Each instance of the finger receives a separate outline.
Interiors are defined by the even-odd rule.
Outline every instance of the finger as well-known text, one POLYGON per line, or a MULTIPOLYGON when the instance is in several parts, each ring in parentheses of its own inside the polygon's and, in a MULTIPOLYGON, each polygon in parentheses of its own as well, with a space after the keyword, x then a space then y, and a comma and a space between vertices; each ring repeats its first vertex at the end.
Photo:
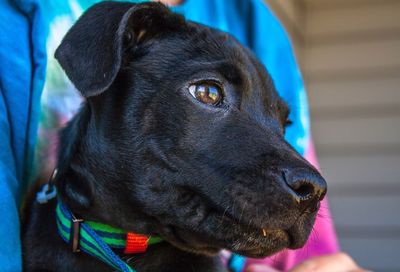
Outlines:
POLYGON ((259 264, 256 264, 248 266, 245 272, 280 272, 280 271, 273 268, 267 265, 259 264))
POLYGON ((347 254, 343 253, 339 253, 335 254, 316 257, 310 259, 295 267, 291 272, 349 272, 356 271, 360 269, 356 264, 347 254))

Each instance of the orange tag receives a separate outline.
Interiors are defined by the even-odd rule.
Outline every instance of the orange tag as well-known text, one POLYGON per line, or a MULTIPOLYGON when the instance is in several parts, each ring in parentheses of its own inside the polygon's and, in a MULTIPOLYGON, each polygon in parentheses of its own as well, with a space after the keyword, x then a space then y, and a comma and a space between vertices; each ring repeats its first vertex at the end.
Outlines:
POLYGON ((126 244, 124 252, 126 254, 140 253, 144 253, 147 250, 149 237, 142 235, 129 232, 127 234, 126 244))

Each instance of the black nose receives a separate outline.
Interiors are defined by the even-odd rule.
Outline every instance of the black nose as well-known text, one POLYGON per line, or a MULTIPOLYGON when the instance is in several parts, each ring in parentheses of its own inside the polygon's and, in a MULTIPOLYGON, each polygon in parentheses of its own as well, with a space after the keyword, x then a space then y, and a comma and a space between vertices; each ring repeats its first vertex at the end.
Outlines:
POLYGON ((302 204, 306 202, 313 202, 322 200, 326 194, 327 186, 325 181, 320 174, 312 170, 304 168, 296 168, 289 170, 286 169, 282 171, 283 177, 287 186, 287 191, 297 203, 302 204))

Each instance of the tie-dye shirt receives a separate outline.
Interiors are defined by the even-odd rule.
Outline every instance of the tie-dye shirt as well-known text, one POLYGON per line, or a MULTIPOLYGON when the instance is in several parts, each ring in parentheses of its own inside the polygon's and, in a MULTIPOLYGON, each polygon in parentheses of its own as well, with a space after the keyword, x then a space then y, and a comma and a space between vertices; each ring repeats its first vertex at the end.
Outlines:
MULTIPOLYGON (((210 0, 206 1, 188 0, 181 5, 173 8, 174 11, 182 14, 188 19, 227 31, 233 35, 244 44, 249 46, 267 68, 273 79, 277 90, 291 108, 290 118, 294 123, 287 129, 286 138, 296 149, 300 153, 316 165, 315 155, 311 139, 307 98, 301 76, 287 35, 279 22, 261 0, 210 0)), ((71 118, 77 110, 82 99, 72 84, 67 78, 53 56, 55 50, 65 33, 81 14, 97 0, 72 0, 66 1, 48 0, 49 7, 46 15, 49 19, 49 35, 47 41, 47 51, 48 55, 46 81, 42 99, 42 111, 39 134, 37 165, 43 177, 49 176, 55 165, 55 152, 57 144, 57 130, 71 118)), ((330 253, 337 251, 337 242, 326 200, 324 200, 312 234, 305 247, 299 250, 287 250, 264 260, 247 260, 247 265, 253 263, 265 263, 285 271, 301 261, 315 255, 330 253)))

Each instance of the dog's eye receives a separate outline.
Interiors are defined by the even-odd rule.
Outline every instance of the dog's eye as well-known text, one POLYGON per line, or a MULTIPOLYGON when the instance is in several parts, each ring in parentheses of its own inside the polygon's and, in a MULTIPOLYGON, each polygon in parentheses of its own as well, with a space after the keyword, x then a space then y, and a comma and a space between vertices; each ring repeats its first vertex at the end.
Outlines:
POLYGON ((214 83, 197 83, 189 86, 189 91, 191 95, 199 101, 205 104, 213 105, 217 105, 221 102, 222 98, 222 91, 221 87, 214 83))

